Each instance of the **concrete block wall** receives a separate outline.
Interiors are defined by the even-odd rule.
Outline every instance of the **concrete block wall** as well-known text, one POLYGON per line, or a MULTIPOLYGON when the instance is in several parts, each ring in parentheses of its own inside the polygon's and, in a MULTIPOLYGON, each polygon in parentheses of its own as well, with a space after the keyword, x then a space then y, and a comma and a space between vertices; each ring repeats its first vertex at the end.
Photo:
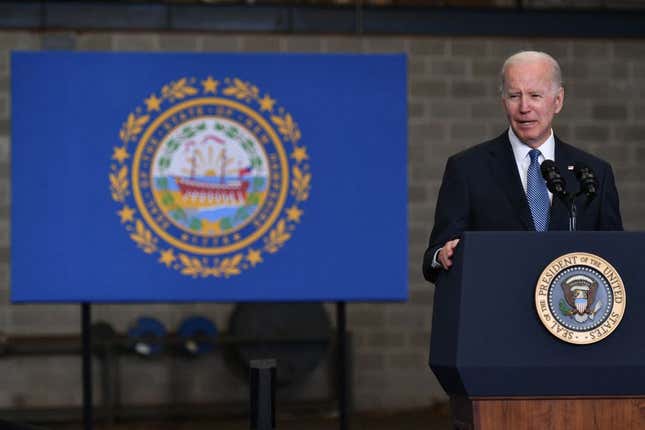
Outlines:
MULTIPOLYGON (((348 324, 353 336, 353 389, 356 408, 363 410, 423 407, 446 398, 427 366, 428 349, 434 289, 422 279, 419 266, 432 224, 435 202, 447 156, 500 133, 507 127, 498 95, 498 70, 505 57, 523 48, 549 51, 561 62, 565 83, 565 106, 555 125, 556 133, 564 140, 607 159, 613 165, 622 202, 622 211, 626 229, 641 230, 645 227, 645 174, 640 164, 645 161, 645 45, 642 40, 465 38, 461 37, 389 37, 180 34, 138 33, 13 32, 1 31, 0 36, 0 332, 12 334, 78 333, 80 315, 78 305, 9 305, 10 163, 11 146, 9 52, 13 50, 146 51, 367 53, 404 52, 408 55, 409 257, 410 301, 399 304, 352 304, 348 306, 348 324)), ((135 361, 122 364, 124 401, 141 404, 174 400, 173 391, 179 377, 183 398, 201 402, 246 399, 245 381, 232 373, 217 359, 211 364, 184 364, 179 374, 168 360, 145 364, 135 361)), ((80 362, 77 358, 15 359, 0 356, 0 374, 12 376, 0 392, 0 407, 80 405, 80 362), (78 393, 60 397, 56 393, 78 385, 78 393)), ((144 314, 159 317, 173 330, 184 316, 200 313, 210 316, 224 330, 233 305, 194 304, 158 305, 101 305, 94 308, 94 318, 109 321, 122 332, 137 317, 144 314)), ((319 369, 310 379, 285 391, 287 397, 314 397, 326 388, 324 369, 319 369)), ((333 319, 334 306, 326 305, 333 319)))

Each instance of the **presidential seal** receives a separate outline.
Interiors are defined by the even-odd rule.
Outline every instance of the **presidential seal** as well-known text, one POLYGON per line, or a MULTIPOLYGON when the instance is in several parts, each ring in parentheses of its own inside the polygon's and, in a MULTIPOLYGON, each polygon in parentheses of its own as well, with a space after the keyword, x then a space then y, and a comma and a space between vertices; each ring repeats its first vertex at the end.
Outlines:
POLYGON ((596 255, 585 253, 572 253, 561 256, 549 264, 540 275, 535 292, 535 304, 538 315, 543 324, 553 335, 566 342, 574 344, 591 344, 602 340, 611 334, 618 326, 624 314, 626 303, 625 287, 617 271, 607 261, 596 255))
POLYGON ((309 198, 311 187, 311 172, 307 148, 302 144, 300 128, 296 120, 267 93, 263 93, 254 84, 235 78, 216 79, 210 75, 203 79, 184 77, 169 83, 147 97, 127 115, 119 133, 120 143, 113 147, 109 173, 110 195, 117 204, 118 219, 135 245, 166 267, 192 277, 231 277, 263 262, 268 255, 277 253, 291 237, 304 213, 303 205, 309 198))

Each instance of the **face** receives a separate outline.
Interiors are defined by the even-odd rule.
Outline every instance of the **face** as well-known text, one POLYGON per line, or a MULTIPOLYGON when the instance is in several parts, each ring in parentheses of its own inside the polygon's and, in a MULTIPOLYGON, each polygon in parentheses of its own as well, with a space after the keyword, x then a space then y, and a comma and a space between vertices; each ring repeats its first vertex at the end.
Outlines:
POLYGON ((550 136, 553 117, 562 110, 564 95, 563 87, 556 88, 552 80, 552 69, 550 64, 543 60, 529 61, 508 65, 505 72, 505 86, 503 90, 502 99, 509 122, 514 132, 521 141, 533 148, 539 147, 550 136))

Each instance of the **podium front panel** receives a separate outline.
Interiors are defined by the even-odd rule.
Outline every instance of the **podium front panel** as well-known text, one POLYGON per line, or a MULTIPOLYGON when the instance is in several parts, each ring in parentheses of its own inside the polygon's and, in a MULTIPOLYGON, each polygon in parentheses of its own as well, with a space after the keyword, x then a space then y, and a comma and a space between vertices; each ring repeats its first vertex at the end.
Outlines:
POLYGON ((575 396, 640 395, 645 393, 645 286, 641 286, 645 265, 645 234, 618 232, 469 232, 464 234, 454 261, 453 269, 441 275, 436 290, 430 363, 447 392, 472 396, 575 396), (562 255, 575 252, 584 252, 594 254, 608 261, 620 274, 626 288, 626 307, 623 319, 614 332, 599 342, 586 345, 570 344, 554 336, 542 325, 535 308, 535 289, 541 273, 547 265, 562 255))

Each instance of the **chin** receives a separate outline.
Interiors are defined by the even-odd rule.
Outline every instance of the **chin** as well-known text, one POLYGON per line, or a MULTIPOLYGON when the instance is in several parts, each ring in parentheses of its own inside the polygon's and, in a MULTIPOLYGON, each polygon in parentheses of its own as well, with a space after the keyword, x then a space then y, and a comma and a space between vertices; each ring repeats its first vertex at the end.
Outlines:
POLYGON ((522 135, 518 137, 522 138, 525 141, 529 142, 530 141, 535 141, 539 139, 539 136, 531 134, 522 134, 522 135))
POLYGON ((541 140, 541 135, 534 133, 523 133, 519 132, 521 133, 516 133, 517 137, 523 142, 530 145, 536 143, 541 140))

